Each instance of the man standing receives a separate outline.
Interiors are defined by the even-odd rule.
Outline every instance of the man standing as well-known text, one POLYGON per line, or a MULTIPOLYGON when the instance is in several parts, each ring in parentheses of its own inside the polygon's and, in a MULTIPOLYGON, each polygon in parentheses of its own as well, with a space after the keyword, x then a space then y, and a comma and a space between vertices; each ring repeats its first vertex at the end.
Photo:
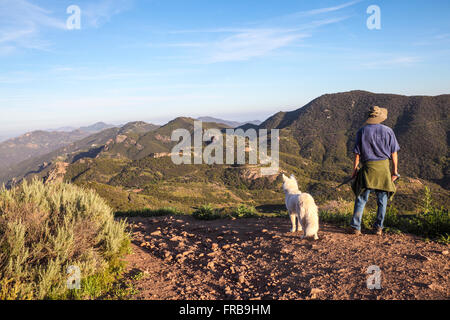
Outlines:
POLYGON ((392 129, 382 124, 387 118, 388 113, 387 109, 374 106, 369 109, 368 119, 363 127, 358 130, 356 137, 356 141, 354 150, 355 156, 353 178, 355 178, 352 188, 356 196, 353 218, 351 224, 353 234, 361 235, 361 221, 365 205, 368 200, 369 194, 373 191, 376 193, 378 210, 374 227, 376 235, 382 235, 383 225, 386 212, 388 198, 392 198, 396 190, 394 181, 400 177, 398 173, 398 152, 400 148, 394 133, 392 129), (391 174, 389 162, 392 158, 393 165, 391 174), (358 166, 361 162, 362 166, 358 171, 358 166))

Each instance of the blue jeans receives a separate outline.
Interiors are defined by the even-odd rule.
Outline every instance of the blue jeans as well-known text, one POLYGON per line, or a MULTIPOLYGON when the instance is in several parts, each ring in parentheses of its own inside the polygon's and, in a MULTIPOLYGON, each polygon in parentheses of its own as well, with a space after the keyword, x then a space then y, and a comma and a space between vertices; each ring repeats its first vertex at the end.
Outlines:
POLYGON ((370 192, 375 191, 377 198, 377 207, 378 205, 377 215, 374 227, 383 229, 383 224, 385 217, 388 197, 388 193, 385 191, 366 189, 357 197, 355 202, 353 218, 351 224, 354 229, 361 230, 361 222, 364 209, 369 197, 370 192))

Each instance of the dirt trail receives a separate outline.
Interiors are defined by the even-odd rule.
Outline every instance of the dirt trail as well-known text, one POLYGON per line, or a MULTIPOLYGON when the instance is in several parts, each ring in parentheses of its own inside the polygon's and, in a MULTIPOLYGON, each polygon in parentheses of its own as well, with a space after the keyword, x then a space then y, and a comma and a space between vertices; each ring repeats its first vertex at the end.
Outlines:
POLYGON ((371 299, 448 299, 450 295, 449 270, 449 246, 431 242, 427 243, 415 236, 386 234, 380 237, 368 233, 358 237, 346 234, 343 229, 322 223, 319 233, 320 240, 313 242, 301 240, 299 233, 289 233, 290 221, 282 218, 256 218, 228 220, 200 221, 188 216, 167 216, 151 218, 132 218, 127 220, 134 226, 133 254, 127 256, 129 277, 140 271, 145 276, 132 282, 139 292, 132 299, 371 299), (382 290, 369 290, 366 285, 367 267, 377 265, 381 270, 382 290))

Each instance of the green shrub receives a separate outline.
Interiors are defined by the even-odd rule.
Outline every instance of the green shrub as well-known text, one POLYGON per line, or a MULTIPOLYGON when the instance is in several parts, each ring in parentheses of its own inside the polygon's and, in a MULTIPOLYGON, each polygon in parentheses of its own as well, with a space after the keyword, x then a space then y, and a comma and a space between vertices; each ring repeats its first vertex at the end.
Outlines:
POLYGON ((0 299, 36 299, 97 298, 121 272, 124 267, 120 259, 129 249, 130 240, 126 230, 126 223, 115 221, 111 210, 95 192, 64 183, 45 185, 36 179, 29 183, 25 182, 12 190, 0 189, 0 299), (81 290, 67 290, 67 270, 69 266, 77 266, 81 272, 81 290))
POLYGON ((430 190, 428 186, 425 186, 424 192, 424 196, 422 199, 422 203, 420 207, 422 213, 428 213, 433 210, 432 199, 431 191, 430 190))
POLYGON ((204 205, 199 208, 195 211, 192 214, 194 218, 201 220, 212 220, 220 218, 221 216, 212 206, 208 204, 209 205, 204 205))
POLYGON ((384 223, 385 226, 390 227, 398 227, 400 224, 400 218, 397 209, 391 205, 387 210, 386 213, 384 223))
POLYGON ((178 210, 178 209, 170 207, 164 207, 166 208, 154 209, 146 209, 138 210, 124 211, 116 212, 115 215, 117 217, 153 217, 169 215, 182 215, 183 213, 178 210))
MULTIPOLYGON (((432 196, 430 191, 427 187, 420 207, 422 211, 418 214, 414 215, 399 215, 398 210, 391 205, 387 210, 384 223, 386 230, 392 233, 404 232, 414 234, 426 238, 435 240, 444 243, 450 243, 450 216, 448 210, 442 207, 438 209, 432 205, 432 196)), ((343 226, 349 226, 352 218, 352 212, 341 212, 333 213, 326 211, 320 211, 319 216, 321 221, 337 224, 343 226)), ((365 211, 362 220, 362 226, 367 229, 371 229, 376 218, 376 211, 365 211)))
POLYGON ((242 204, 237 207, 233 213, 233 216, 237 218, 246 218, 258 216, 258 214, 256 210, 253 206, 247 206, 242 204))
POLYGON ((417 234, 418 232, 425 237, 432 239, 441 238, 447 238, 450 234, 450 218, 449 214, 448 209, 440 208, 440 209, 432 207, 429 212, 423 212, 412 218, 410 223, 408 227, 412 232, 417 234))
POLYGON ((325 222, 334 224, 338 225, 342 227, 348 227, 350 224, 353 215, 347 212, 337 212, 323 211, 319 211, 319 218, 321 222, 325 222))
POLYGON ((368 229, 372 229, 376 219, 376 212, 374 211, 365 210, 365 211, 362 217, 361 224, 363 228, 368 229))

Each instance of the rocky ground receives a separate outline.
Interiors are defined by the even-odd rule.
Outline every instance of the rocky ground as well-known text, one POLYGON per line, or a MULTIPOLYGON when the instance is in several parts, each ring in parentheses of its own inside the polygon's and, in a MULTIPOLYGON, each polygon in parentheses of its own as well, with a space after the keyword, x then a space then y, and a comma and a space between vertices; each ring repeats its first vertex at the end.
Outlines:
POLYGON ((128 266, 127 277, 137 292, 132 299, 326 299, 449 299, 449 292, 449 246, 423 240, 410 235, 386 234, 381 237, 367 233, 359 237, 347 234, 344 229, 322 223, 318 241, 300 240, 299 233, 289 233, 290 223, 288 218, 255 218, 232 220, 199 221, 189 216, 166 216, 151 218, 128 218, 133 228, 133 253, 127 256, 128 266), (366 282, 370 275, 366 273, 368 266, 377 265, 381 270, 381 290, 368 290, 366 282))

